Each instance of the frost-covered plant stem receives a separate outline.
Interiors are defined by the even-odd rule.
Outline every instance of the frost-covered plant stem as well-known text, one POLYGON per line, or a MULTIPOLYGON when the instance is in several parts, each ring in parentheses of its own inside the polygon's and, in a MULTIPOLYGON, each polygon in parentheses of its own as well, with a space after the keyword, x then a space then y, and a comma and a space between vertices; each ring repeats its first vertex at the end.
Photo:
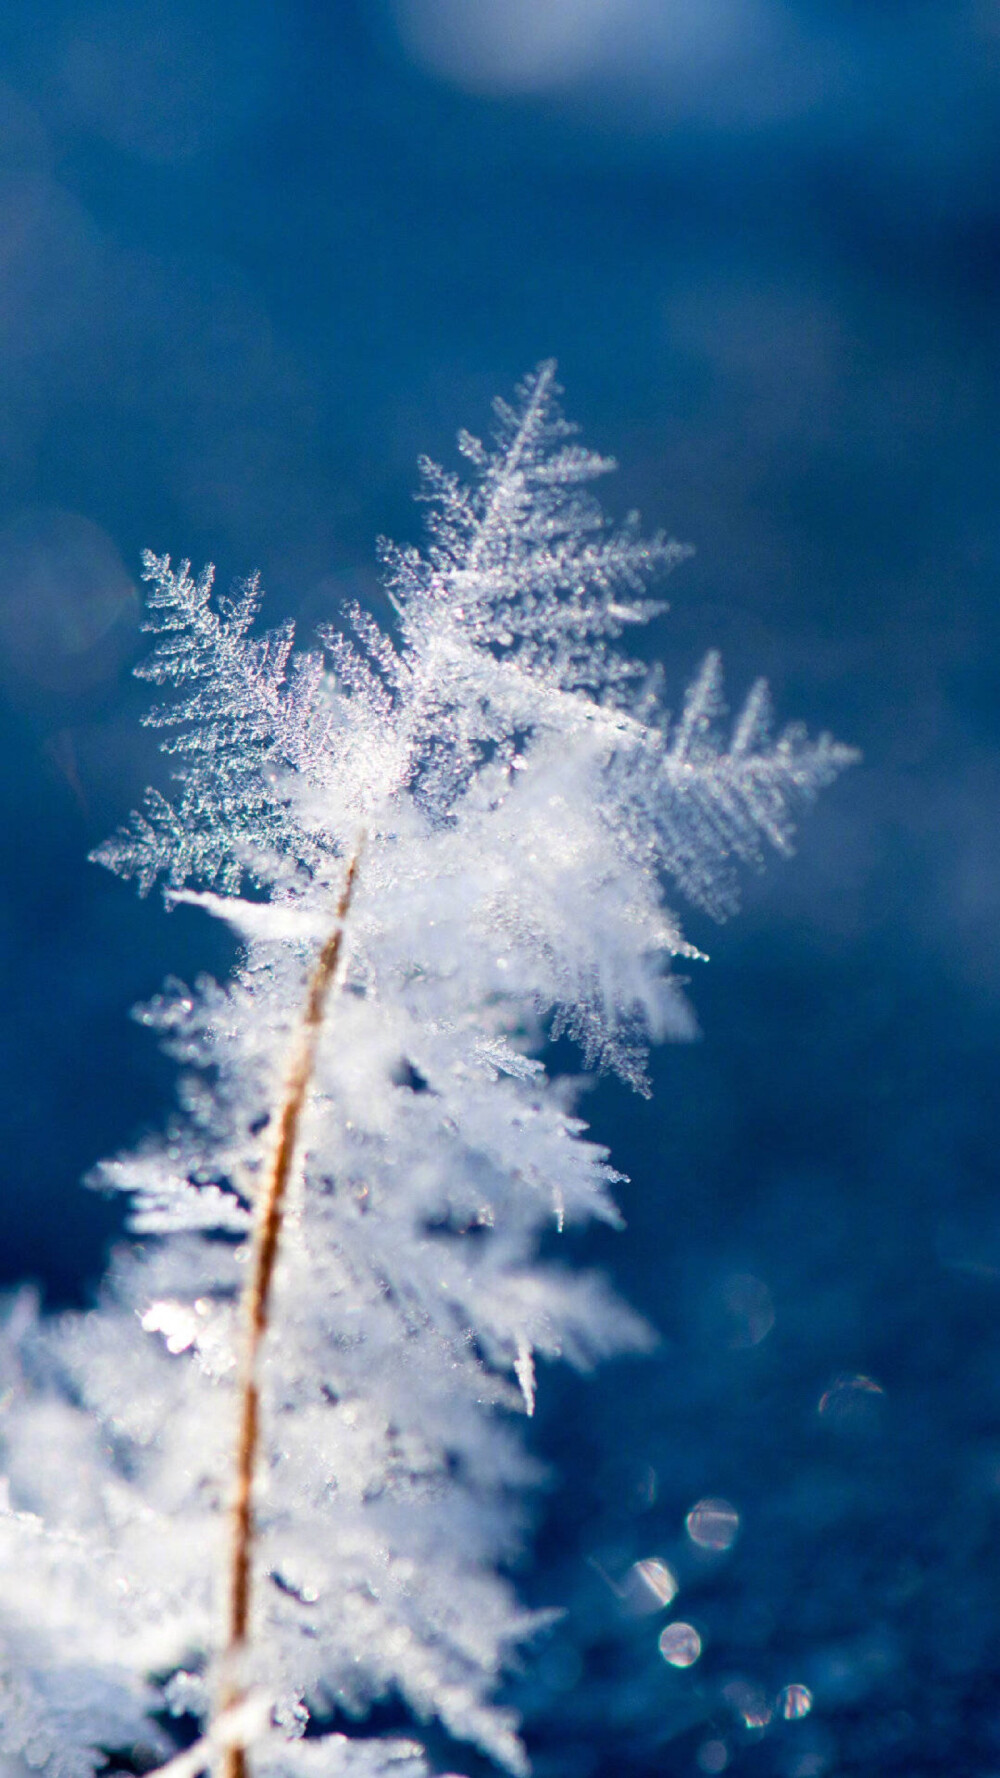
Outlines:
POLYGON ((674 716, 662 707, 658 674, 617 644, 664 608, 647 590, 687 552, 664 536, 608 523, 588 486, 614 464, 579 445, 559 406, 553 365, 542 365, 496 413, 493 445, 461 433, 468 479, 423 462, 427 547, 382 547, 394 635, 353 607, 347 633, 321 629, 322 652, 295 652, 291 624, 259 634, 257 580, 215 595, 211 570, 145 557, 152 654, 138 671, 169 695, 150 715, 177 764, 171 797, 158 791, 97 857, 113 869, 228 921, 243 945, 229 983, 173 984, 145 1013, 184 1068, 180 1109, 163 1136, 101 1166, 96 1182, 130 1194, 136 1244, 118 1255, 96 1311, 38 1328, 29 1311, 0 1327, 1 1434, 11 1502, 0 1531, 0 1756, 29 1754, 46 1778, 96 1778, 120 1750, 144 1747, 143 1765, 177 1750, 163 1723, 186 1716, 203 1730, 197 1758, 225 1778, 280 1778, 427 1778, 416 1743, 340 1732, 388 1699, 523 1778, 528 1766, 513 1712, 495 1700, 500 1677, 541 1621, 519 1606, 507 1576, 524 1528, 516 1501, 539 1476, 514 1427, 534 1401, 536 1355, 584 1366, 649 1338, 598 1279, 554 1261, 545 1232, 597 1217, 615 1224, 615 1171, 537 1052, 559 1035, 643 1092, 647 1043, 695 1028, 673 962, 697 956, 664 900, 665 881, 715 915, 736 904, 735 863, 789 849, 794 815, 853 755, 793 725, 773 737, 763 685, 728 724, 717 657, 710 655, 674 716), (334 993, 337 1042, 323 1037, 334 993))
MULTIPOLYGON (((314 1071, 316 1051, 328 1002, 336 981, 342 956, 344 931, 356 880, 363 842, 360 838, 347 866, 333 929, 324 944, 311 976, 296 1047, 288 1072, 277 1117, 272 1158, 256 1208, 249 1274, 241 1306, 245 1337, 235 1458, 229 1579, 227 1640, 218 1708, 220 1716, 242 1700, 239 1666, 246 1647, 250 1617, 254 1532, 253 1488, 260 1450, 260 1392, 258 1378, 259 1353, 270 1326, 273 1282, 280 1241, 288 1185, 296 1156, 301 1119, 314 1071)), ((224 1747, 223 1778, 246 1778, 246 1754, 244 1745, 237 1740, 224 1747)))

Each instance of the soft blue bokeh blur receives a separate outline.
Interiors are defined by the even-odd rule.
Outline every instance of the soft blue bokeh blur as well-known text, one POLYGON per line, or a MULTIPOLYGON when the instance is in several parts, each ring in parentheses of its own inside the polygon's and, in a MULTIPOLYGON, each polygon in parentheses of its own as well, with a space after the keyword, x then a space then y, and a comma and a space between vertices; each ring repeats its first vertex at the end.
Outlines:
POLYGON ((375 534, 415 537, 414 457, 439 455, 541 356, 558 356, 570 412, 622 465, 608 498, 697 546, 651 643, 678 692, 709 643, 722 646, 735 699, 763 671, 780 710, 861 745, 866 758, 807 824, 799 857, 749 884, 743 916, 721 932, 689 914, 690 933, 713 957, 692 984, 705 1039, 656 1058, 651 1104, 600 1085, 588 1110, 633 1180, 622 1192, 629 1230, 582 1244, 662 1330, 658 1354, 590 1381, 544 1375, 537 1438, 556 1470, 521 1584, 568 1614, 515 1685, 541 1775, 629 1778, 711 1773, 988 1776, 1000 1771, 1000 1201, 996 1162, 1000 1002, 1000 682, 997 585, 998 2, 988 0, 220 0, 6 0, 0 25, 0 722, 4 744, 2 893, 4 1278, 39 1278, 53 1304, 87 1299, 115 1213, 77 1184, 88 1165, 163 1115, 172 1074, 125 1012, 170 970, 226 969, 229 955, 192 909, 168 916, 84 862, 163 765, 140 725, 138 551, 146 545, 217 562, 223 579, 261 568, 273 618, 295 615, 306 630, 356 595, 388 615, 373 569, 375 534))

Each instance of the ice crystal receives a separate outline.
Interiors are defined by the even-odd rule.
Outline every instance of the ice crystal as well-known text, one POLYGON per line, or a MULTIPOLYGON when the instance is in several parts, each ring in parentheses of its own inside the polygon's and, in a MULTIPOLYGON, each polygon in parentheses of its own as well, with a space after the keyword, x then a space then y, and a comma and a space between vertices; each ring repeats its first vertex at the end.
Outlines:
POLYGON ((655 676, 614 644, 661 609, 647 588, 686 553, 675 543, 607 523, 588 485, 614 465, 577 445, 547 363, 497 413, 493 447, 461 434, 472 482, 423 463, 427 550, 382 546, 395 635, 354 608, 348 634, 323 631, 324 653, 294 654, 291 627, 255 637, 257 582, 214 600, 211 574, 146 556, 153 655, 139 672, 176 695, 152 714, 178 767, 174 800, 159 792, 97 856, 146 891, 155 880, 231 923, 243 941, 243 961, 229 984, 172 985, 144 1014, 184 1065, 181 1108, 163 1137, 98 1169, 97 1183, 129 1193, 136 1232, 156 1237, 118 1256, 95 1311, 49 1326, 20 1309, 7 1322, 5 1448, 13 1508, 0 1522, 12 1558, 0 1605, 9 1669, 0 1750, 52 1773, 82 1778, 122 1747, 147 1763, 162 1753, 169 1715, 202 1718, 209 1738, 186 1765, 218 1761, 234 1714, 219 1711, 226 1522, 240 1384, 240 1310, 250 1229, 281 1139, 276 1116, 317 958, 350 901, 306 1075, 267 1328, 254 1378, 262 1396, 263 1446, 255 1482, 252 1618, 234 1695, 264 1715, 247 1737, 258 1778, 418 1772, 418 1746, 341 1731, 388 1696, 519 1773, 525 1764, 514 1720, 492 1699, 506 1662, 534 1628, 502 1574, 523 1533, 518 1500, 537 1474, 515 1430, 517 1411, 533 1411, 538 1357, 584 1365, 647 1334, 599 1281, 538 1257, 544 1226, 615 1215, 612 1167, 536 1054, 548 1036, 568 1031, 585 1056, 642 1088, 647 1042, 692 1026, 670 960, 692 954, 663 898, 664 878, 716 913, 733 905, 732 861, 789 848, 793 813, 850 759, 849 750, 792 728, 772 740, 761 686, 726 733, 717 658, 710 655, 674 721, 661 710, 655 676))

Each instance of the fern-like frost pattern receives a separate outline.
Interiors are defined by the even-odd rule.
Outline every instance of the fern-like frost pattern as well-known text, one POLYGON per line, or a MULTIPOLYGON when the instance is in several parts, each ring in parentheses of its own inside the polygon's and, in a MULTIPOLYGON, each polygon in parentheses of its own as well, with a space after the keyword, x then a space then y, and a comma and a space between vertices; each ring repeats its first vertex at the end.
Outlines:
POLYGON ((0 1524, 11 1576, 0 1591, 0 1639, 7 1661, 0 1746, 11 1768, 84 1778, 126 1748, 148 1765, 168 1751, 170 1715, 208 1719, 218 1682, 225 1513, 230 1489, 238 1365, 238 1302, 276 1104, 314 958, 330 932, 348 858, 358 859, 343 970, 321 1034, 279 1257, 274 1321, 261 1366, 265 1421, 250 1651, 240 1685, 265 1707, 251 1756, 258 1778, 414 1778, 426 1768, 417 1742, 343 1733, 379 1699, 402 1699, 415 1724, 433 1719, 516 1774, 527 1769, 514 1718, 493 1700, 506 1665, 544 1621, 523 1612, 503 1574, 525 1531, 520 1501, 539 1476, 516 1431, 518 1412, 533 1411, 537 1359, 564 1358, 581 1367, 650 1336, 598 1279, 538 1257, 542 1231, 595 1217, 616 1222, 613 1168, 537 1055, 547 1037, 568 1032, 588 1066, 609 1067, 642 1091, 649 1040, 689 1034, 693 1018, 670 964, 693 954, 663 897, 665 881, 719 916, 735 906, 735 864, 789 849, 795 813, 853 757, 847 748, 791 727, 773 738, 764 686, 726 723, 718 658, 710 654, 674 718, 662 710, 655 674, 617 645, 663 608, 649 590, 687 553, 671 540, 607 522, 591 488, 614 464, 582 447, 560 409, 553 365, 543 364, 497 412, 492 443, 460 434, 469 480, 422 463, 427 547, 381 546, 394 635, 358 608, 311 653, 295 654, 291 626, 256 635, 257 581, 216 598, 211 575, 146 556, 152 655, 139 672, 168 696, 149 714, 175 766, 174 794, 157 791, 96 857, 147 892, 156 881, 234 926, 244 959, 230 983, 173 984, 143 1013, 183 1068, 179 1109, 162 1137, 97 1169, 96 1184, 128 1193, 139 1243, 119 1255, 93 1312, 49 1324, 21 1300, 6 1317, 4 1447, 11 1503, 0 1524))

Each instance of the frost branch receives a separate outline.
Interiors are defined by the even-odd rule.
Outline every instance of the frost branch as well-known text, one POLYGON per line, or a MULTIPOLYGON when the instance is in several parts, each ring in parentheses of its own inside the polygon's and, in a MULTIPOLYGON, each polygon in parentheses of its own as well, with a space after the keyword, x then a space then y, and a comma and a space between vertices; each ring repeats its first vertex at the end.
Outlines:
POLYGON ((124 1747, 150 1765, 170 1755, 169 1718, 195 1718, 208 1735, 195 1757, 267 1778, 427 1778, 415 1742, 339 1735, 336 1725, 391 1697, 518 1775, 527 1769, 515 1719, 494 1701, 503 1670, 547 1618, 521 1609, 505 1576, 524 1533, 518 1502, 539 1477, 515 1430, 534 1406, 541 1358, 585 1366, 651 1338, 601 1281, 544 1257, 543 1234, 596 1217, 614 1224, 617 1174, 538 1053, 558 1034, 644 1092, 649 1042, 691 1034, 694 1021, 673 962, 695 956, 665 898, 671 887, 720 916, 736 903, 736 865, 790 849, 795 815, 854 755, 792 726, 774 738, 762 685, 728 724, 717 656, 709 655, 674 719, 663 709, 657 676, 617 644, 664 608, 651 593, 686 550, 604 517, 591 486, 614 465, 582 446, 560 410, 554 365, 544 363, 496 413, 492 441, 459 436, 469 478, 422 463, 427 547, 382 545, 393 635, 356 607, 321 637, 324 652, 295 653, 290 625, 258 636, 256 579, 218 598, 211 575, 146 556, 152 654, 140 673, 168 694, 151 714, 176 774, 96 856, 116 871, 225 920, 241 939, 241 962, 228 982, 173 983, 140 1014, 181 1065, 179 1104, 165 1131, 97 1169, 94 1183, 129 1195, 137 1241, 115 1257, 97 1309, 48 1322, 22 1297, 0 1325, 1 1428, 11 1505, 1 1516, 0 1638, 6 1649, 0 1753, 58 1778, 96 1778, 124 1747))

